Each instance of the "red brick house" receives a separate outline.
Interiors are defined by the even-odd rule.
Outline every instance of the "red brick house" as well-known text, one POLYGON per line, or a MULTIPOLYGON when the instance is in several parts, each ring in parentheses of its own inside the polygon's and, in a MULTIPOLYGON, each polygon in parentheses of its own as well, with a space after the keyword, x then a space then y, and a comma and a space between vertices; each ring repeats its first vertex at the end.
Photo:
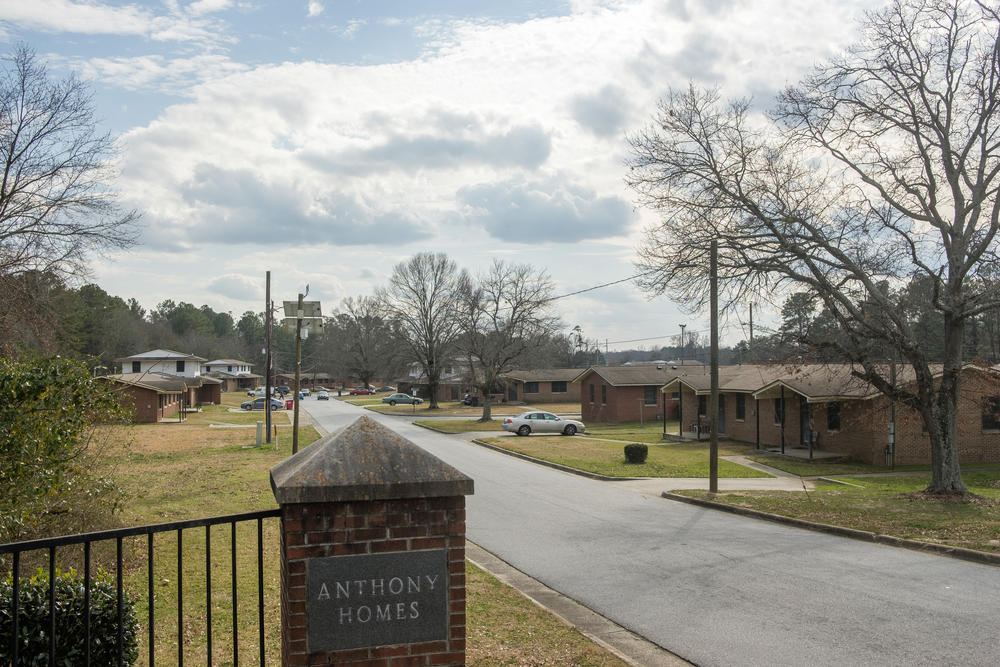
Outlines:
POLYGON ((122 405, 133 410, 133 421, 139 423, 152 423, 176 416, 182 408, 187 388, 182 378, 173 378, 155 374, 130 373, 105 376, 102 378, 114 385, 113 391, 117 394, 122 405))
MULTIPOLYGON (((321 386, 327 389, 333 389, 337 383, 335 383, 331 374, 323 372, 312 372, 308 373, 300 373, 300 387, 312 389, 321 386)), ((276 373, 272 380, 275 386, 286 385, 290 387, 294 387, 295 379, 295 373, 293 372, 276 373)), ((257 386, 263 386, 263 382, 261 384, 257 386)))
POLYGON ((554 403, 563 402, 579 403, 580 399, 580 385, 573 381, 585 370, 576 368, 516 370, 501 375, 506 384, 507 401, 522 401, 527 403, 538 402, 554 403))
MULTIPOLYGON (((790 448, 829 452, 876 464, 886 464, 891 401, 868 384, 851 375, 852 366, 848 364, 793 366, 772 365, 720 367, 719 432, 725 437, 783 451, 790 448)), ((967 366, 962 371, 962 389, 959 405, 959 457, 965 463, 1000 462, 1000 373, 986 368, 967 366)), ((673 376, 661 389, 661 393, 679 393, 679 435, 696 438, 699 429, 707 436, 710 381, 707 372, 673 376)), ((926 464, 930 460, 929 438, 924 431, 920 414, 897 403, 895 407, 895 465, 926 464)), ((913 371, 901 365, 897 375, 904 384, 913 371)))
POLYGON ((158 349, 117 359, 116 362, 121 364, 123 375, 159 376, 183 379, 186 387, 184 399, 185 407, 221 403, 222 380, 203 375, 203 364, 206 360, 198 356, 165 349, 158 349))
POLYGON ((669 394, 664 394, 659 390, 668 381, 677 375, 677 370, 668 364, 606 367, 591 367, 578 374, 572 381, 580 387, 581 419, 585 422, 618 422, 662 419, 665 413, 668 420, 676 417, 677 401, 669 394))

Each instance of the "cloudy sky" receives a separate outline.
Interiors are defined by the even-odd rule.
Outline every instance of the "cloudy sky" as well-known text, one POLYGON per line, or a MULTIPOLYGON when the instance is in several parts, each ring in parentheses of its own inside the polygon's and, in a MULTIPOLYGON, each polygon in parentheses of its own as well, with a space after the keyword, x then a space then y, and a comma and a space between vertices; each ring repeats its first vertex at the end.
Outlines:
MULTIPOLYGON (((421 251, 443 252, 474 273, 498 258, 546 268, 559 295, 630 277, 642 229, 656 218, 636 208, 623 180, 627 136, 647 123, 660 96, 691 81, 720 87, 725 96, 751 95, 761 107, 816 63, 854 41, 857 17, 878 4, 872 0, 393 0, 168 0, 144 2, 86 0, 0 0, 0 52, 22 41, 36 50, 56 77, 74 71, 92 83, 101 124, 121 139, 121 176, 116 185, 127 205, 143 211, 143 243, 131 251, 93 263, 93 279, 111 294, 136 298, 148 309, 167 298, 239 313, 263 309, 265 271, 271 270, 274 300, 291 299, 307 284, 329 314, 344 297, 366 294, 387 281, 394 265, 421 251)), ((610 349, 667 344, 685 322, 690 332, 708 329, 705 314, 683 314, 664 296, 650 300, 627 282, 555 302, 568 330, 578 324, 587 337, 610 342, 610 349)), ((747 336, 745 312, 730 316, 724 339, 733 343, 747 336)))

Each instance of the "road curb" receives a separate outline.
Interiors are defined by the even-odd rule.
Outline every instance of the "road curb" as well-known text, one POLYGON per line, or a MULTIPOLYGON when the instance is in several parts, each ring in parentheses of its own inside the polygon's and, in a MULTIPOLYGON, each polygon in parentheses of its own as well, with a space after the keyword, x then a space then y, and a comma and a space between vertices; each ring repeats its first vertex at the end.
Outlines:
POLYGON ((471 541, 466 540, 466 556, 467 560, 505 584, 513 588, 532 602, 574 628, 596 644, 608 650, 628 664, 637 667, 684 667, 692 664, 666 649, 646 639, 576 601, 552 589, 471 541))
POLYGON ((855 529, 809 521, 711 501, 663 491, 660 496, 667 499, 740 515, 858 540, 938 554, 958 559, 989 565, 1000 566, 1000 555, 976 550, 924 542, 886 535, 855 529))

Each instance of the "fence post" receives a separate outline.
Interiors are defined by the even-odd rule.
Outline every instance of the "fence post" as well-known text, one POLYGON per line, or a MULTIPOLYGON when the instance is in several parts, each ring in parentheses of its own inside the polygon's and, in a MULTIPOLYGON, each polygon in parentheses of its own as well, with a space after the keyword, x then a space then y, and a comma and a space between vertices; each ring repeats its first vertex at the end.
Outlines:
POLYGON ((281 637, 283 666, 385 664, 391 659, 413 659, 406 664, 465 664, 465 495, 473 494, 473 480, 365 415, 272 468, 271 485, 281 510, 281 637))

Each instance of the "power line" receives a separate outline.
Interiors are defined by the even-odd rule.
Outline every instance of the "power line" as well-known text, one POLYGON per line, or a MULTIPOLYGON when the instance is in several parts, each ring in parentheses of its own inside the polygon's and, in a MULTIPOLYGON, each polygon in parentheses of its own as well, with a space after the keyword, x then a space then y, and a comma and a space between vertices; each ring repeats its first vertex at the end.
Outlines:
POLYGON ((632 276, 618 280, 594 286, 569 293, 549 298, 547 301, 553 301, 588 292, 629 281, 647 275, 656 271, 656 269, 652 270, 632 275, 632 276))

